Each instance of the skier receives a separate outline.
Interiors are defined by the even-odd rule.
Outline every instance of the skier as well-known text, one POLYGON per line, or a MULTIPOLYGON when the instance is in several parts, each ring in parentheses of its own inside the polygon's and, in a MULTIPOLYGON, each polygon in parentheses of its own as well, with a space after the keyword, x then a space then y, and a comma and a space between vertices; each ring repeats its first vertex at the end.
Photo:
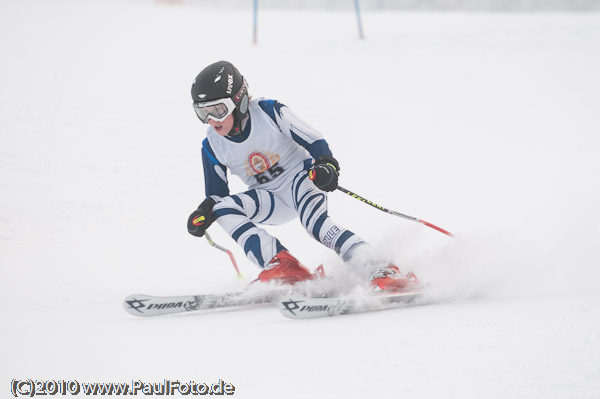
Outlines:
MULTIPOLYGON (((290 284, 314 278, 307 268, 291 255, 281 242, 258 225, 279 225, 298 217, 305 230, 322 244, 336 251, 345 262, 349 261, 358 248, 367 243, 351 231, 339 225, 330 218, 327 211, 327 193, 337 189, 340 166, 322 135, 300 119, 287 107, 276 100, 261 98, 254 99, 249 95, 247 81, 230 62, 220 61, 208 66, 198 74, 191 88, 194 109, 199 119, 208 126, 207 137, 203 142, 202 155, 206 198, 190 216, 187 224, 189 233, 200 238, 215 220, 242 247, 248 259, 262 269, 257 280, 290 284), (227 168, 248 186, 249 191, 230 195, 227 176, 227 168)), ((378 290, 400 290, 415 281, 414 276, 401 274, 396 266, 390 265, 376 272, 369 285, 378 290)))

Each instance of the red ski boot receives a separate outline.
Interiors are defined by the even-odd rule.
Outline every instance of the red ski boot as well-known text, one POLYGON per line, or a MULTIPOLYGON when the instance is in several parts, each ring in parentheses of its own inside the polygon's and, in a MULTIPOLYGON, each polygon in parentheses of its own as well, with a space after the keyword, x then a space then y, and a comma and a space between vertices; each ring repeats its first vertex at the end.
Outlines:
POLYGON ((421 288, 421 283, 414 274, 415 273, 410 272, 406 275, 401 273, 396 265, 391 265, 380 270, 373 275, 369 285, 373 292, 378 293, 392 293, 409 292, 416 289, 421 288))
POLYGON ((301 281, 312 280, 314 277, 309 270, 287 251, 283 250, 278 253, 267 265, 263 271, 259 274, 258 279, 262 282, 275 282, 285 284, 294 284, 301 281))

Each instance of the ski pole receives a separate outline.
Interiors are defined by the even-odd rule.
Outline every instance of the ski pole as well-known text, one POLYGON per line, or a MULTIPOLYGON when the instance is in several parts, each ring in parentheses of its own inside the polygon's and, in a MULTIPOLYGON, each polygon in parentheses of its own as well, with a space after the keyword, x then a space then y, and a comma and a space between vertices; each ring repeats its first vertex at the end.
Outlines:
POLYGON ((208 233, 209 232, 205 232, 204 234, 209 244, 215 248, 221 251, 226 253, 229 256, 232 263, 236 271, 238 280, 239 279, 243 279, 244 277, 240 272, 238 268, 237 263, 232 252, 229 250, 225 248, 214 242, 208 233))
POLYGON ((409 220, 421 223, 429 227, 439 231, 451 237, 454 237, 454 235, 446 230, 432 224, 423 220, 410 216, 391 210, 379 205, 344 188, 340 186, 336 187, 340 191, 345 193, 358 200, 386 213, 401 217, 409 220))

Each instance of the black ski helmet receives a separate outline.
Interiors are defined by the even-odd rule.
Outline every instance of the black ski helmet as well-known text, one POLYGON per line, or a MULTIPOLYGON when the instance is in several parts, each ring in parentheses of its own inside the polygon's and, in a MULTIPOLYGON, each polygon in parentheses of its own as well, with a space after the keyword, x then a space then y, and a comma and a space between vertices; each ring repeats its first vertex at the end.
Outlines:
POLYGON ((226 61, 220 61, 210 65, 205 68, 197 75, 191 88, 191 95, 194 102, 199 103, 208 102, 224 98, 231 98, 236 108, 233 114, 235 119, 234 130, 239 127, 240 123, 248 115, 248 109, 249 99, 247 82, 234 65, 226 61))

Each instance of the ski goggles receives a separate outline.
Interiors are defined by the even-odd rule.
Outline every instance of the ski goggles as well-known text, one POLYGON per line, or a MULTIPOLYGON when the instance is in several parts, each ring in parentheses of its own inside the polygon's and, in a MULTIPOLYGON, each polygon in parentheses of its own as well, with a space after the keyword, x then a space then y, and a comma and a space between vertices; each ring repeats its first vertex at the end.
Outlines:
POLYGON ((231 98, 224 98, 212 101, 200 103, 194 101, 193 106, 195 111, 200 120, 204 123, 208 123, 208 120, 211 119, 217 122, 221 122, 227 118, 235 109, 235 105, 231 98))

